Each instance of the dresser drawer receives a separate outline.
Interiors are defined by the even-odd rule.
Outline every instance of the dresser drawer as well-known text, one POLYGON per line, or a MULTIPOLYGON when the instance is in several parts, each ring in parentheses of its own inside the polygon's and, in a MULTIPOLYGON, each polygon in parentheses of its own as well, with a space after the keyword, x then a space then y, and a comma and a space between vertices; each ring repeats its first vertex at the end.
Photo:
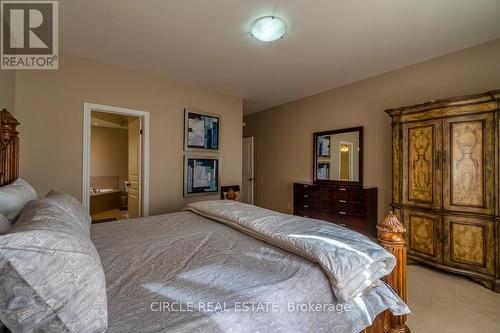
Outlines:
POLYGON ((366 221, 364 217, 356 216, 357 215, 343 214, 340 213, 336 214, 332 214, 332 222, 334 222, 338 221, 338 224, 344 224, 348 226, 357 226, 362 227, 366 226, 366 221))
POLYGON ((367 207, 366 203, 349 202, 344 200, 340 200, 338 201, 333 203, 332 207, 335 213, 342 214, 344 213, 352 215, 361 216, 365 217, 367 214, 367 207))
POLYGON ((296 207, 308 209, 306 208, 315 208, 315 209, 320 207, 320 197, 318 189, 314 186, 305 184, 294 184, 294 206, 296 207))
POLYGON ((304 200, 299 198, 299 200, 295 199, 294 202, 294 208, 309 209, 320 209, 320 204, 318 201, 308 200, 304 200))
POLYGON ((322 219, 322 215, 320 211, 320 210, 308 207, 306 207, 295 205, 294 208, 294 215, 305 217, 318 219, 322 219))
POLYGON ((323 196, 325 200, 333 201, 337 201, 342 200, 352 202, 366 202, 367 198, 367 192, 362 190, 343 188, 329 188, 324 190, 323 196))
POLYGON ((365 229, 367 225, 366 218, 353 215, 346 214, 324 213, 322 217, 324 221, 332 222, 337 224, 348 228, 355 227, 359 229, 365 229))
POLYGON ((367 224, 365 217, 362 217, 354 215, 344 215, 344 219, 343 220, 346 225, 354 227, 366 228, 367 224))
POLYGON ((319 198, 320 196, 319 190, 316 186, 307 184, 296 184, 298 183, 294 184, 294 196, 296 197, 311 198, 319 198))

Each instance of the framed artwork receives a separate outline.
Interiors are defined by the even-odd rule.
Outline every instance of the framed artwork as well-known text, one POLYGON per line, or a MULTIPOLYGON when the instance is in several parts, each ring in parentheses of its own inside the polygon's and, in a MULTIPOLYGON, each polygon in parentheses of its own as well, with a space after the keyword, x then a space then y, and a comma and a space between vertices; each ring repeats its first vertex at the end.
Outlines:
POLYGON ((317 164, 317 179, 320 180, 329 180, 330 178, 330 163, 328 162, 321 162, 317 164))
POLYGON ((219 187, 220 179, 219 170, 220 168, 219 157, 190 156, 184 155, 184 197, 197 195, 210 194, 215 194, 219 193, 219 187))
POLYGON ((321 157, 330 157, 330 135, 325 135, 323 136, 318 136, 317 141, 318 139, 317 146, 318 151, 316 156, 321 157))
POLYGON ((225 200, 230 200, 241 201, 241 194, 240 187, 239 185, 236 185, 232 186, 221 186, 221 194, 220 199, 225 200))
POLYGON ((187 109, 185 109, 184 134, 184 149, 187 151, 219 151, 220 137, 220 116, 187 109))

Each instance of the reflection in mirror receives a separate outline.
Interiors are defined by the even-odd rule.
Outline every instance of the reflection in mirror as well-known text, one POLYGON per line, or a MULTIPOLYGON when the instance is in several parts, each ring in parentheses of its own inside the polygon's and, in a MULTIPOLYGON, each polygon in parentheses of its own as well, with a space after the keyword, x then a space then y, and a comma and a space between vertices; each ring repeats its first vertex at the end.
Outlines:
POLYGON ((334 133, 322 133, 316 136, 316 150, 315 154, 316 180, 325 180, 349 182, 359 182, 359 161, 360 129, 357 130, 346 130, 346 132, 336 131, 331 131, 334 133))
POLYGON ((330 157, 330 135, 326 135, 324 136, 319 136, 318 139, 318 156, 321 157, 330 157))
POLYGON ((340 145, 340 173, 339 178, 343 181, 348 181, 352 180, 353 168, 353 159, 351 156, 353 152, 353 142, 342 142, 341 140, 340 145))
POLYGON ((318 173, 317 178, 320 180, 326 180, 330 179, 330 163, 318 163, 318 173))

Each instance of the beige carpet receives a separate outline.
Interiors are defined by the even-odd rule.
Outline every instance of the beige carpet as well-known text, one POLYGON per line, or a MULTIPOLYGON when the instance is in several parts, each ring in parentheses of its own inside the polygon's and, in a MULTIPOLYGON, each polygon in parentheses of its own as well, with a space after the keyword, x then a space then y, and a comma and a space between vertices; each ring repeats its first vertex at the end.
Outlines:
POLYGON ((419 265, 409 265, 408 270, 408 302, 412 312, 408 317, 408 326, 413 333, 500 333, 500 294, 495 293, 468 279, 457 275, 446 273, 419 265))

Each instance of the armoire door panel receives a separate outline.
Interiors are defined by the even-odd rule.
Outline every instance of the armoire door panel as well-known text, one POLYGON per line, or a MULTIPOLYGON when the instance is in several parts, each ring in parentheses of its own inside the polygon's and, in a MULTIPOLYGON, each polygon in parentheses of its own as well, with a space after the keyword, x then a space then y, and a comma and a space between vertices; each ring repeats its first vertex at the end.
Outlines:
POLYGON ((392 184, 392 204, 401 204, 402 202, 402 161, 401 163, 402 155, 402 149, 401 145, 402 135, 401 131, 402 127, 400 124, 393 124, 392 127, 392 163, 393 161, 392 168, 393 179, 392 184))
POLYGON ((494 131, 494 121, 493 114, 483 114, 472 116, 450 118, 444 119, 443 138, 443 150, 444 158, 443 207, 447 210, 489 214, 494 214, 494 191, 495 187, 494 178, 494 158, 495 154, 494 131))
POLYGON ((415 210, 405 209, 404 214, 404 223, 407 229, 408 235, 408 252, 438 263, 442 263, 442 249, 441 245, 442 235, 442 223, 441 216, 434 214, 415 210))
POLYGON ((444 253, 444 258, 445 264, 450 266, 472 270, 487 274, 494 275, 494 262, 495 258, 494 251, 495 247, 494 238, 494 222, 492 221, 469 217, 457 216, 444 216, 444 232, 445 236, 444 253))
POLYGON ((432 120, 423 122, 404 124, 403 129, 403 162, 405 166, 403 169, 403 203, 418 206, 429 208, 441 208, 441 156, 442 134, 442 120, 432 120))

